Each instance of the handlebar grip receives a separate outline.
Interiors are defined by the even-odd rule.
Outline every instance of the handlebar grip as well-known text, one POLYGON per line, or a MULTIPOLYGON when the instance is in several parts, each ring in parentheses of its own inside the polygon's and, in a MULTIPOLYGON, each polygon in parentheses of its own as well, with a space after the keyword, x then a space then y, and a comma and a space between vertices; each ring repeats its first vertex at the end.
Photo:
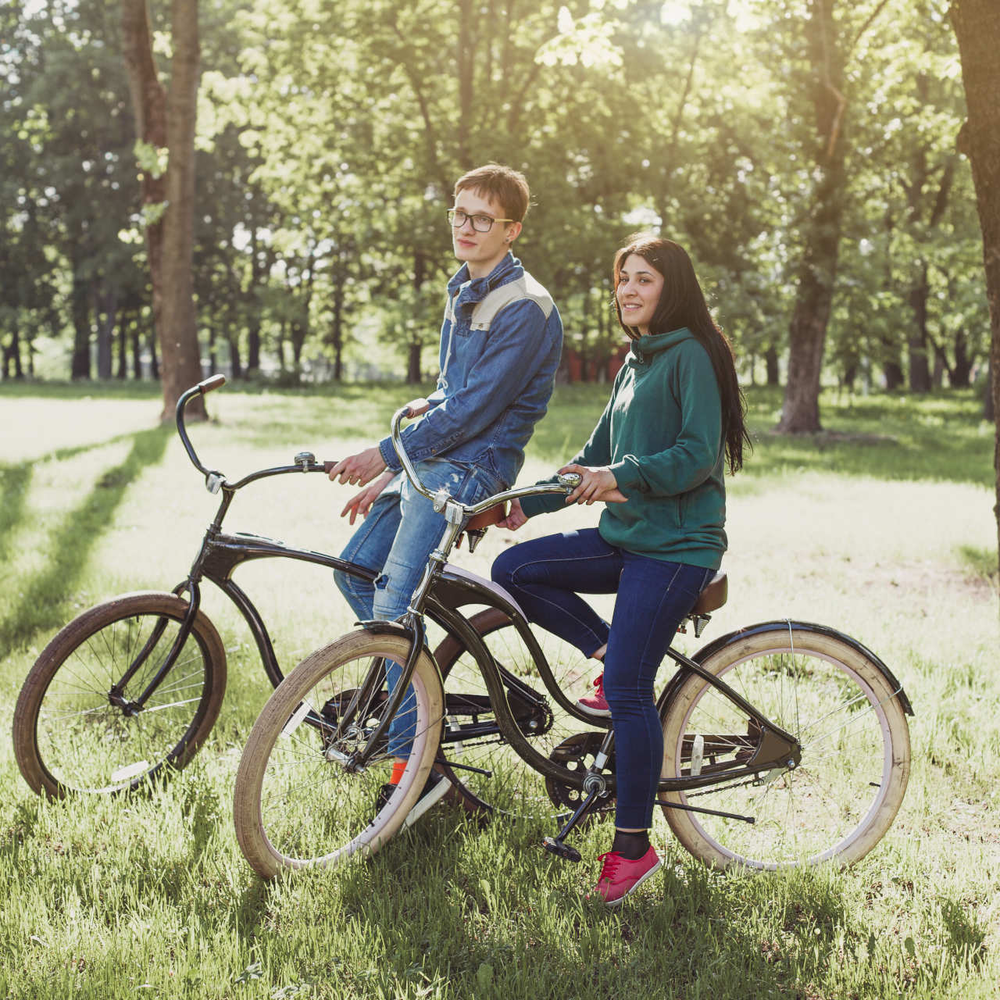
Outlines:
POLYGON ((421 415, 429 409, 429 401, 425 398, 417 398, 406 404, 404 408, 407 417, 411 419, 421 415))
POLYGON ((225 375, 220 373, 213 375, 199 383, 196 387, 204 394, 210 392, 225 385, 227 380, 225 375))

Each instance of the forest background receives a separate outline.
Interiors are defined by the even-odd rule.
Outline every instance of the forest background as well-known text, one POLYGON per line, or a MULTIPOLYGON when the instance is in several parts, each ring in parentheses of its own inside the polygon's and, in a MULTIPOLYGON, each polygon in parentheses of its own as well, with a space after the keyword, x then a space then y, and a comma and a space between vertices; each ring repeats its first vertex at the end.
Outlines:
MULTIPOLYGON (((216 0, 189 5, 200 63, 194 143, 193 290, 197 308, 198 362, 236 377, 281 381, 432 376, 444 280, 454 267, 444 214, 455 178, 470 166, 494 159, 526 170, 536 198, 517 248, 526 265, 557 297, 567 330, 567 377, 601 378, 620 343, 612 311, 609 266, 615 247, 634 229, 655 229, 688 247, 749 383, 835 382, 849 389, 965 387, 987 367, 990 328, 971 170, 956 141, 966 114, 959 55, 946 1, 722 0, 718 2, 590 0, 568 4, 506 1, 216 0), (806 337, 808 371, 794 365, 795 340, 806 337)), ((160 376, 147 236, 172 204, 154 184, 183 153, 141 141, 123 53, 131 0, 28 0, 0 10, 0 65, 6 85, 0 108, 0 268, 2 377, 134 379, 160 376)), ((171 113, 178 114, 176 45, 191 44, 162 3, 149 9, 152 48, 171 113)))

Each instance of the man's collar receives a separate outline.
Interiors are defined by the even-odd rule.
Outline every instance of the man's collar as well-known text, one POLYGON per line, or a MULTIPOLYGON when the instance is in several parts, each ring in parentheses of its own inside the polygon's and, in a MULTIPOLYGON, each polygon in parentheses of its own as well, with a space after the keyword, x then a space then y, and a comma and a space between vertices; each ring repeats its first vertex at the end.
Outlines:
POLYGON ((486 277, 470 279, 468 266, 465 262, 448 283, 449 294, 453 296, 459 289, 463 289, 463 301, 478 301, 485 297, 492 289, 498 286, 514 267, 518 266, 520 263, 509 250, 486 277))

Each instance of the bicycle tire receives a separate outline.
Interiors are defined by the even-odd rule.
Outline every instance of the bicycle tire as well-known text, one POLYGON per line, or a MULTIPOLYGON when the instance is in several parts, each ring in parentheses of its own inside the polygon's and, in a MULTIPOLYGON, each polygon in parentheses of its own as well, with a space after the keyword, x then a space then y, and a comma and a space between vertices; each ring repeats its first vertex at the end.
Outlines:
POLYGON ((171 670, 140 712, 132 716, 109 702, 109 691, 160 622, 164 626, 154 647, 123 693, 127 697, 138 697, 170 649, 188 609, 188 602, 168 592, 137 592, 113 598, 86 611, 69 623, 49 642, 26 677, 14 711, 13 735, 15 754, 22 775, 35 792, 55 798, 77 793, 106 794, 135 790, 155 776, 183 768, 190 761, 218 718, 226 686, 226 656, 222 642, 212 622, 199 610, 189 638, 171 670))
MULTIPOLYGON (((479 666, 457 636, 447 635, 433 652, 443 679, 446 699, 446 726, 462 727, 471 720, 494 732, 458 741, 444 729, 438 765, 461 793, 467 809, 516 817, 557 817, 573 811, 582 800, 581 791, 538 774, 512 749, 497 729, 479 666)), ((525 709, 518 720, 521 731, 545 756, 555 756, 569 770, 583 772, 593 762, 594 752, 606 732, 602 726, 591 729, 547 698, 547 720, 541 712, 525 709)), ((546 693, 530 654, 510 618, 500 610, 492 607, 468 619, 484 640, 497 662, 519 679, 532 683, 535 690, 546 693)), ((589 692, 592 673, 600 672, 600 666, 585 659, 578 651, 548 633, 537 631, 535 636, 545 648, 546 657, 559 685, 567 691, 589 692)), ((592 812, 592 818, 612 810, 614 799, 610 797, 592 812)), ((515 694, 512 706, 517 719, 519 706, 515 694)))
POLYGON ((380 787, 388 781, 393 758, 385 745, 358 773, 343 766, 350 754, 363 746, 382 718, 386 705, 385 688, 364 700, 360 711, 345 717, 353 696, 361 689, 373 661, 386 658, 404 664, 412 646, 409 637, 358 630, 311 654, 290 672, 268 700, 252 728, 237 771, 233 808, 237 839, 245 858, 261 877, 269 880, 285 870, 336 865, 355 855, 371 855, 397 833, 422 792, 437 750, 444 704, 439 677, 429 657, 423 653, 416 662, 411 682, 414 693, 412 750, 396 791, 382 804, 377 804, 380 787))
MULTIPOLYGON (((903 799, 910 769, 909 733, 904 709, 886 674, 858 647, 818 627, 793 624, 736 636, 705 659, 701 666, 722 679, 777 725, 796 736, 803 748, 797 767, 776 769, 752 784, 747 781, 661 796, 663 801, 753 816, 754 824, 663 806, 664 816, 680 843, 696 857, 715 869, 738 866, 767 869, 832 862, 846 866, 865 856, 889 829, 903 799)), ((705 765, 723 767, 747 755, 748 716, 701 677, 693 674, 682 683, 664 709, 664 778, 704 772, 705 765)))

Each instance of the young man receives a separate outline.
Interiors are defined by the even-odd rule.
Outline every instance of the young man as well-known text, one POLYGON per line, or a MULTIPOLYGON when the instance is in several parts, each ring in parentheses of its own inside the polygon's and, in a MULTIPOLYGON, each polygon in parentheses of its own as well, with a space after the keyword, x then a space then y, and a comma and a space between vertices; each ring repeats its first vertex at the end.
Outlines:
MULTIPOLYGON (((455 255, 463 264, 447 284, 447 298, 439 350, 440 375, 423 420, 404 429, 403 442, 423 484, 433 492, 443 486, 459 501, 472 504, 513 484, 523 462, 523 451, 537 421, 545 414, 561 352, 562 323, 551 297, 525 270, 511 249, 521 232, 530 197, 527 181, 519 171, 492 163, 463 175, 454 186, 454 207, 448 213, 455 255)), ((335 573, 336 583, 359 619, 394 620, 404 613, 431 554, 445 532, 445 519, 407 482, 388 436, 376 444, 339 462, 329 472, 329 479, 364 487, 342 510, 353 525, 359 513, 365 519, 341 554, 343 558, 381 573, 373 584, 335 573)), ((403 702, 390 735, 390 751, 398 759, 391 783, 397 781, 409 752, 410 733, 404 727, 409 698, 403 702)), ((415 819, 447 792, 449 782, 435 773, 410 816, 415 819)), ((389 684, 397 683, 400 667, 390 664, 389 684)))

